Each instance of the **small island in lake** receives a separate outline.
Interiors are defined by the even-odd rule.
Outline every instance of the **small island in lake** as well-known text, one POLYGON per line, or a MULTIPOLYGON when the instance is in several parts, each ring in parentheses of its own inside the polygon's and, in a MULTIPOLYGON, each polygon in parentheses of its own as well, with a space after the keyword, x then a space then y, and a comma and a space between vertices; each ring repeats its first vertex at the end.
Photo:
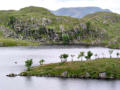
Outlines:
POLYGON ((72 78, 83 78, 100 79, 120 79, 120 59, 114 58, 102 58, 104 59, 100 59, 85 61, 77 61, 65 62, 49 64, 43 65, 32 67, 30 71, 27 71, 20 73, 20 76, 38 76, 51 77, 55 77, 72 78))

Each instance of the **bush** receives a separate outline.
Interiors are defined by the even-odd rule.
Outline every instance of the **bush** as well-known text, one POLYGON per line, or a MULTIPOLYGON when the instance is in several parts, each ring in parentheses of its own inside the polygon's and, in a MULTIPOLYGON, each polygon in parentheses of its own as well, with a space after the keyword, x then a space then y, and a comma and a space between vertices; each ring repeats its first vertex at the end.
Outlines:
POLYGON ((89 58, 90 60, 93 54, 91 51, 88 51, 87 54, 88 55, 84 57, 88 60, 89 58))
POLYGON ((68 34, 64 34, 63 33, 62 38, 64 44, 68 44, 70 40, 69 35, 68 34))
POLYGON ((68 57, 70 56, 67 54, 61 54, 60 56, 61 62, 66 62, 68 57), (63 61, 63 59, 64 59, 64 60, 63 61))
POLYGON ((25 61, 25 66, 26 66, 28 71, 30 71, 30 69, 33 63, 32 59, 25 61))
POLYGON ((9 26, 10 24, 13 29, 14 24, 16 20, 17 19, 13 16, 10 16, 9 19, 9 26))
POLYGON ((90 26, 91 26, 91 22, 89 21, 87 23, 86 21, 87 30, 89 34, 90 26))
POLYGON ((42 59, 39 61, 40 65, 44 65, 43 64, 45 61, 46 60, 42 59))

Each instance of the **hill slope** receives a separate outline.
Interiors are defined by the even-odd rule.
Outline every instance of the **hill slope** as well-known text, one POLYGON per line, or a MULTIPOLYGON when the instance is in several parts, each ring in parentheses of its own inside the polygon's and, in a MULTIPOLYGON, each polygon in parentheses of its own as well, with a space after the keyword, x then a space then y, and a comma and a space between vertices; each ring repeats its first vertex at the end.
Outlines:
POLYGON ((62 16, 69 16, 79 18, 81 18, 89 14, 90 14, 102 11, 103 12, 112 12, 108 9, 102 9, 98 7, 78 7, 74 8, 62 8, 58 10, 54 11, 51 12, 55 14, 55 15, 62 16))
MULTIPOLYGON (((120 29, 119 31, 120 25, 120 15, 118 14, 113 13, 109 12, 100 12, 93 14, 87 16, 81 19, 74 18, 66 16, 56 16, 46 9, 38 7, 36 7, 30 6, 32 7, 27 7, 22 9, 18 11, 8 10, 10 11, 0 11, 0 36, 3 38, 7 39, 11 38, 21 40, 33 41, 40 42, 47 44, 74 44, 93 45, 101 45, 114 48, 119 48, 120 46, 120 29)), ((3 43, 5 42, 0 41, 3 43)))

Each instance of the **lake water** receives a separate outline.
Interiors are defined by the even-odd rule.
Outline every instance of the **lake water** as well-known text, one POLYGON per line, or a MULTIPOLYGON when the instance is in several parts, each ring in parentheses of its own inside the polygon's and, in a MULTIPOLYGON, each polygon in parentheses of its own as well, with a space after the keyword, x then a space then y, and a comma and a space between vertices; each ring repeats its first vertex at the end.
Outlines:
MULTIPOLYGON (((45 64, 50 63, 59 62, 60 60, 59 58, 60 54, 66 53, 69 54, 73 54, 77 56, 73 59, 77 60, 77 58, 76 58, 80 51, 82 51, 86 52, 90 50, 91 51, 95 54, 98 54, 100 58, 101 57, 109 57, 109 50, 108 48, 96 47, 89 47, 71 46, 41 46, 39 47, 0 47, 0 90, 97 90, 120 90, 120 80, 92 80, 74 79, 66 79, 56 78, 38 77, 13 77, 15 78, 6 77, 7 74, 12 73, 19 73, 25 70, 24 63, 27 59, 33 59, 34 64, 32 65, 39 65, 39 60, 41 59, 45 59, 45 64), (14 63, 17 62, 17 64, 14 63)), ((116 49, 114 49, 114 51, 112 55, 112 57, 116 57, 116 53, 119 52, 120 54, 120 50, 116 49)), ((72 58, 68 58, 68 61, 72 60, 70 59, 72 58)), ((92 58, 94 59, 95 57, 93 56, 92 58)))

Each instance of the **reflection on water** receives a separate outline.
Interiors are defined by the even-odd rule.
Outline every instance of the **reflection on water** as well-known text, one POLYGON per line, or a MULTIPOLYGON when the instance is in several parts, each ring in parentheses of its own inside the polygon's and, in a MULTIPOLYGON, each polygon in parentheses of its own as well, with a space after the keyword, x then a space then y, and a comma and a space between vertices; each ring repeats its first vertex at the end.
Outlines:
MULTIPOLYGON (((103 57, 103 53, 104 53, 104 57, 109 57, 109 50, 108 48, 94 47, 88 47, 70 46, 42 46, 38 47, 1 47, 0 50, 0 62, 1 60, 0 67, 0 90, 97 90, 120 90, 119 85, 120 85, 120 81, 118 80, 96 80, 92 80, 74 79, 67 79, 55 78, 37 77, 20 77, 10 78, 5 76, 5 75, 13 72, 14 73, 18 73, 25 70, 24 63, 24 61, 27 59, 31 59, 31 57, 34 61, 34 65, 38 65, 40 63, 38 63, 40 59, 45 59, 46 62, 44 63, 51 63, 58 62, 60 61, 59 56, 59 55, 64 53, 73 54, 77 56, 80 51, 82 51, 86 52, 90 50, 91 51, 95 54, 97 54, 100 56, 98 57, 103 57), (17 62, 17 64, 13 63, 16 62, 17 62)), ((116 52, 120 52, 119 50, 115 49, 113 55, 111 56, 116 57, 116 52)), ((72 58, 67 59, 70 61, 71 59, 72 58)), ((93 56, 92 58, 94 59, 95 57, 93 56)), ((77 60, 77 58, 74 59, 77 60)))

